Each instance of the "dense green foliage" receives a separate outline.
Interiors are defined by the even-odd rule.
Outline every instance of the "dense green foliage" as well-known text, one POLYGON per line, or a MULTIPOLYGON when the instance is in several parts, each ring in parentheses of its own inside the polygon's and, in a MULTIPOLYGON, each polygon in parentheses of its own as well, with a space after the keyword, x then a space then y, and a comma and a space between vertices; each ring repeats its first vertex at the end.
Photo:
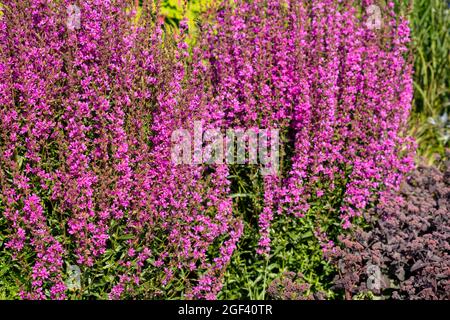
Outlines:
MULTIPOLYGON (((444 157, 446 148, 450 147, 450 40, 450 11, 448 1, 442 0, 396 0, 397 8, 409 14, 412 34, 414 58, 414 104, 411 119, 411 133, 416 138, 419 148, 419 154, 427 159, 429 163, 434 163, 436 153, 444 157)), ((188 0, 187 4, 186 15, 190 22, 190 28, 195 37, 196 26, 200 21, 201 13, 206 11, 209 6, 215 3, 211 0, 188 0)), ((162 8, 168 24, 173 27, 177 27, 183 16, 183 7, 178 0, 164 0, 162 8)))

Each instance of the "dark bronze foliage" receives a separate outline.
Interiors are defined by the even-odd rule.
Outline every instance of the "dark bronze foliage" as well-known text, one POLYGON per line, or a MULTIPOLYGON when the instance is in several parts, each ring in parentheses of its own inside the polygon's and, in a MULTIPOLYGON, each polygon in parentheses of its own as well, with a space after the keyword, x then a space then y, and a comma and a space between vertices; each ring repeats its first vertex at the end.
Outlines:
POLYGON ((433 167, 419 166, 408 178, 402 188, 398 199, 379 204, 376 208, 368 212, 368 219, 374 227, 368 231, 359 229, 350 236, 340 237, 340 246, 328 256, 337 266, 338 274, 335 279, 335 289, 344 289, 347 300, 358 293, 370 291, 377 296, 389 299, 450 299, 450 264, 449 253, 450 227, 449 223, 450 209, 450 164, 447 160, 443 172, 433 167))

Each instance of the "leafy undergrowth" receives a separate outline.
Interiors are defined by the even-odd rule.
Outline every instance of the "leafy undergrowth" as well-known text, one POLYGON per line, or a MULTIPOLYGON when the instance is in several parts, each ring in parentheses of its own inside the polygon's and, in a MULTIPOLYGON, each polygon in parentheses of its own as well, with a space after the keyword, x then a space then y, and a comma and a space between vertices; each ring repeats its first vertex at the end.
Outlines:
POLYGON ((226 299, 265 299, 270 298, 270 284, 282 274, 286 273, 290 270, 297 270, 302 272, 304 281, 308 283, 308 287, 305 291, 305 295, 315 292, 326 292, 329 298, 334 297, 334 293, 330 290, 335 268, 323 258, 320 243, 314 236, 314 226, 312 217, 308 216, 303 219, 293 220, 282 217, 277 218, 272 230, 274 235, 272 239, 272 251, 270 255, 265 257, 255 254, 255 249, 257 245, 257 230, 247 225, 238 247, 225 276, 225 283, 219 298, 226 299))

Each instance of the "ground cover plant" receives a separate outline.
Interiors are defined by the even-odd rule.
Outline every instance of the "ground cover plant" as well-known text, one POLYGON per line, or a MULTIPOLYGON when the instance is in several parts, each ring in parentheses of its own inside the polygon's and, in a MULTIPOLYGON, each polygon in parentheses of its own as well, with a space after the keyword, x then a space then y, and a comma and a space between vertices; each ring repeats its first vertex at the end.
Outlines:
MULTIPOLYGON (((406 6, 388 1, 337 1, 243 0, 208 2, 197 1, 185 6, 180 16, 166 1, 86 0, 1 0, 0 37, 0 298, 22 299, 338 299, 381 295, 380 291, 368 293, 359 275, 369 260, 390 275, 395 265, 421 262, 417 276, 408 268, 392 298, 445 298, 448 291, 448 197, 447 172, 426 169, 441 191, 431 190, 433 182, 423 187, 438 203, 415 210, 414 199, 405 198, 403 207, 393 206, 400 195, 402 183, 414 169, 416 142, 408 135, 414 93, 412 45, 406 6), (267 152, 268 144, 280 139, 279 155, 273 149, 256 163, 250 162, 251 146, 243 148, 248 161, 240 164, 208 159, 216 150, 215 137, 227 134, 229 128, 255 131, 267 152), (354 239, 371 237, 379 243, 388 232, 401 232, 394 245, 406 249, 393 257, 382 243, 379 248, 352 246, 354 239), (200 142, 183 140, 190 163, 178 163, 173 160, 182 137, 195 136, 199 122, 205 132, 200 142), (424 234, 402 223, 410 221, 428 223, 424 234), (432 257, 421 257, 419 247, 433 244, 432 257), (409 235, 417 238, 417 248, 408 248, 409 235), (385 258, 374 262, 371 249, 385 258), (339 269, 343 262, 352 266, 345 272, 339 269), (386 223, 392 231, 378 230, 386 223), (388 214, 392 220, 380 223, 388 214)), ((433 80, 439 88, 441 74, 433 80)), ((445 142, 437 147, 440 153, 445 147, 445 142)))
POLYGON ((359 230, 351 237, 343 237, 340 241, 344 244, 343 249, 339 248, 329 254, 336 264, 340 266, 338 277, 335 281, 336 285, 346 290, 347 294, 354 294, 371 291, 372 294, 383 295, 396 299, 449 299, 450 287, 449 277, 450 273, 449 247, 450 233, 449 225, 450 211, 449 205, 450 195, 449 183, 450 179, 450 163, 446 161, 443 173, 435 168, 421 165, 410 175, 402 188, 399 199, 381 204, 368 212, 375 227, 369 231, 359 230), (380 267, 382 272, 379 288, 367 288, 367 265, 376 265, 380 267))

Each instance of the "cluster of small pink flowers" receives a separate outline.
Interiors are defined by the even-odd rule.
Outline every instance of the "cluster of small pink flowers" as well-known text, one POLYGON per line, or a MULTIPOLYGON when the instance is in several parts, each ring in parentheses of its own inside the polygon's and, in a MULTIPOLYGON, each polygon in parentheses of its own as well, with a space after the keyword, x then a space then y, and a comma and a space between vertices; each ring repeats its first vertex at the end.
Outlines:
POLYGON ((134 23, 134 11, 129 9, 127 1, 77 1, 81 22, 80 28, 67 28, 67 9, 72 1, 2 1, 5 6, 0 28, 1 50, 1 163, 2 201, 6 208, 3 213, 10 225, 7 248, 12 251, 32 250, 37 258, 29 272, 29 282, 23 282, 22 298, 46 298, 64 297, 65 287, 62 279, 66 277, 63 262, 79 265, 82 271, 98 267, 111 245, 111 236, 119 232, 126 254, 117 261, 117 283, 113 285, 109 297, 115 299, 127 294, 134 294, 142 273, 149 271, 162 286, 167 285, 182 272, 192 273, 186 286, 196 298, 215 296, 220 290, 224 271, 230 260, 242 230, 242 223, 232 215, 232 201, 229 197, 228 170, 226 166, 196 167, 177 166, 171 162, 171 134, 174 129, 189 126, 194 120, 201 119, 205 125, 213 127, 220 117, 216 106, 210 106, 208 96, 202 89, 203 66, 200 60, 193 64, 192 77, 187 73, 189 53, 185 40, 187 24, 184 20, 174 42, 164 37, 157 11, 155 18, 151 2, 147 4, 139 23, 134 23), (224 245, 210 258, 210 246, 223 239, 224 245), (206 288, 203 279, 211 278, 206 288), (158 248, 155 239, 163 239, 158 248), (52 237, 53 233, 57 234, 61 242, 52 237))
MULTIPOLYGON (((0 218, 8 224, 5 247, 21 265, 21 297, 25 299, 66 298, 64 265, 77 264, 81 269, 82 288, 91 284, 83 275, 91 270, 103 272, 105 264, 114 265, 115 276, 105 287, 111 299, 139 296, 147 281, 169 296, 215 299, 222 288, 224 274, 243 232, 243 219, 233 213, 228 164, 176 165, 171 161, 172 131, 182 128, 192 132, 194 122, 201 121, 204 128, 251 128, 280 129, 286 144, 292 148, 292 159, 282 158, 281 171, 264 176, 263 209, 259 215, 260 241, 256 252, 270 254, 271 225, 276 213, 301 217, 311 208, 314 197, 325 200, 336 190, 342 191, 341 217, 343 226, 348 228, 379 190, 384 198, 399 186, 402 176, 412 166, 411 143, 403 135, 412 97, 411 66, 406 58, 409 32, 407 22, 396 17, 389 5, 384 13, 385 22, 380 30, 369 30, 357 10, 374 2, 322 0, 312 1, 274 0, 224 1, 212 18, 214 22, 203 26, 196 45, 190 50, 186 40, 188 23, 182 20, 178 31, 164 32, 157 2, 146 1, 139 20, 129 0, 103 0, 4 0, 0 28, 0 218), (67 7, 78 5, 81 23, 79 28, 69 28, 67 7), (172 284, 181 282, 185 290, 178 293, 172 284)), ((323 250, 329 250, 333 244, 323 242, 323 250)), ((325 241, 326 235, 317 232, 317 237, 325 241)))
POLYGON ((334 241, 330 240, 327 234, 318 228, 316 231, 315 229, 314 235, 318 241, 322 251, 324 255, 335 252, 335 250, 336 250, 334 241))
POLYGON ((359 216, 377 192, 389 193, 398 188, 404 174, 413 167, 413 143, 404 135, 412 97, 412 70, 408 58, 409 29, 406 20, 395 15, 392 2, 382 8, 383 28, 371 29, 367 23, 370 16, 360 14, 376 1, 339 1, 329 0, 307 1, 238 1, 233 6, 224 0, 217 16, 217 22, 203 33, 205 57, 209 62, 217 100, 228 126, 280 128, 285 134, 286 140, 295 147, 290 166, 283 169, 278 180, 273 177, 265 177, 265 206, 260 215, 261 240, 258 252, 267 254, 270 250, 269 231, 274 212, 285 212, 301 218, 311 209, 312 194, 326 201, 327 194, 343 192, 340 217, 344 228, 349 228, 353 218, 359 216))

